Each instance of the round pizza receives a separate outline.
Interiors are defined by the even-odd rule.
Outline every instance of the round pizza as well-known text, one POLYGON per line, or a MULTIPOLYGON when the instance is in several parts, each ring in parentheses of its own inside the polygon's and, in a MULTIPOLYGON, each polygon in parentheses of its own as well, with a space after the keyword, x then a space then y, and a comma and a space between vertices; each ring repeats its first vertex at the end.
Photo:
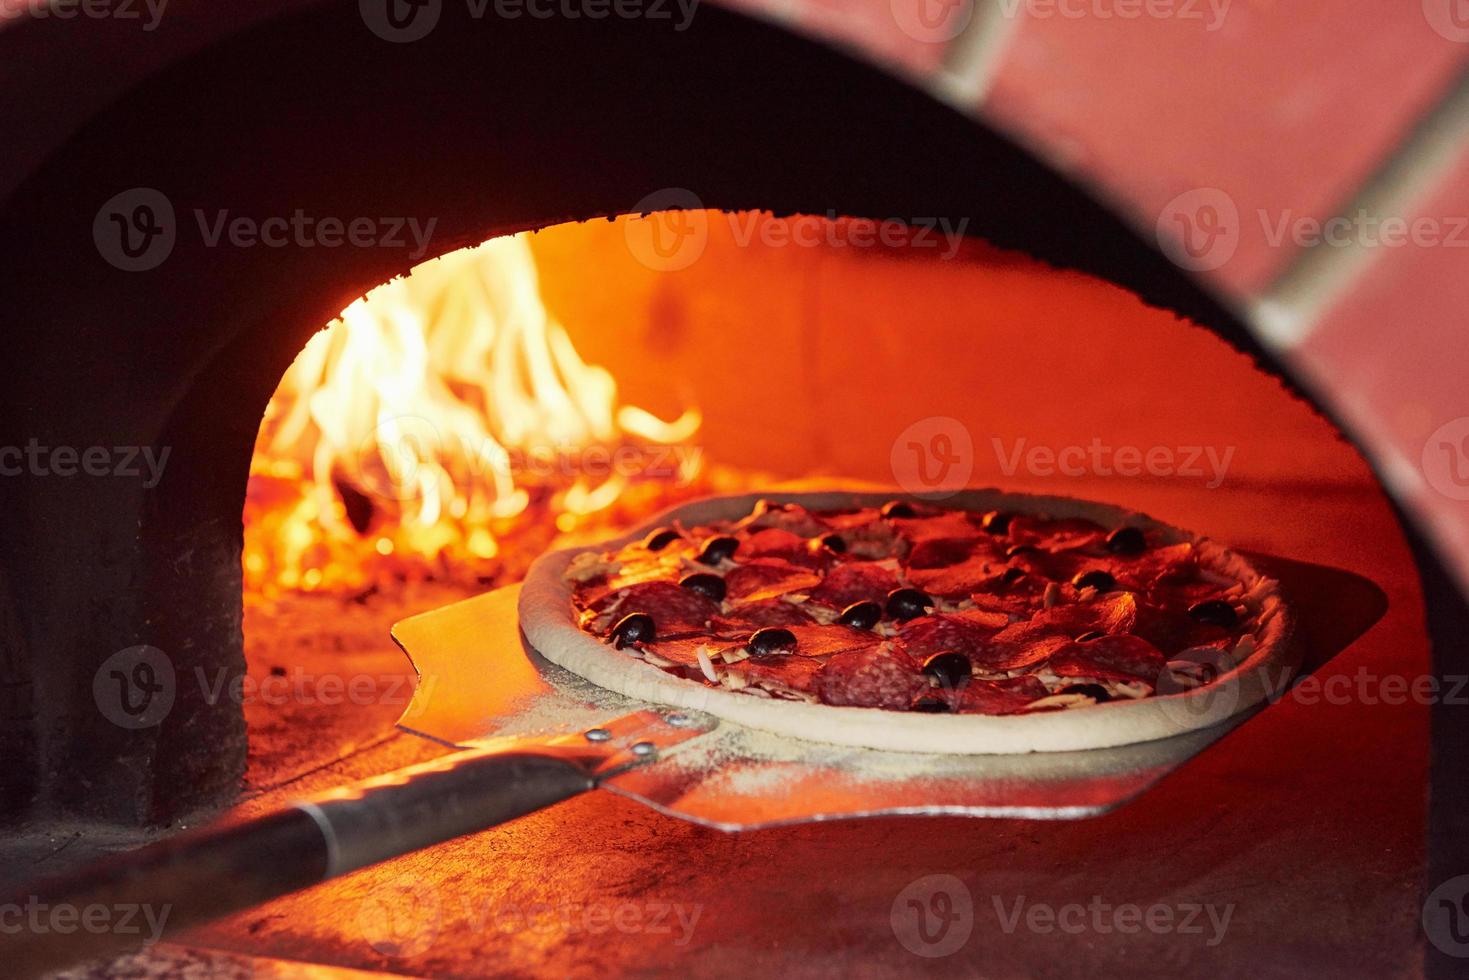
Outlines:
POLYGON ((974 490, 934 503, 867 493, 810 493, 712 498, 679 508, 626 539, 544 555, 530 570, 519 600, 521 629, 541 655, 602 687, 633 698, 705 711, 744 725, 797 738, 885 750, 961 754, 1080 750, 1149 741, 1216 724, 1280 691, 1295 668, 1290 616, 1275 582, 1223 546, 1121 508, 1078 500, 974 490))

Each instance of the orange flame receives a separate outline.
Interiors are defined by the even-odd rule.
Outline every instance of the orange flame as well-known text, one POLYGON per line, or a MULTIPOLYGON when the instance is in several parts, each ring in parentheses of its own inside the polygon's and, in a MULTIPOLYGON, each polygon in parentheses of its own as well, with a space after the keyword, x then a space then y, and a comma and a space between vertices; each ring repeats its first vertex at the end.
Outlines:
POLYGON ((700 472, 701 454, 691 450, 652 467, 648 446, 685 446, 702 424, 697 408, 668 423, 638 407, 619 405, 616 382, 604 368, 585 363, 540 298, 537 269, 526 236, 516 234, 444 256, 370 292, 309 341, 280 382, 258 432, 247 497, 244 566, 247 586, 256 590, 357 588, 391 576, 461 572, 493 574, 505 534, 539 534, 530 547, 538 552, 552 533, 573 531, 587 518, 607 511, 640 482, 687 487, 700 472), (533 506, 549 520, 532 521, 522 516, 533 506))

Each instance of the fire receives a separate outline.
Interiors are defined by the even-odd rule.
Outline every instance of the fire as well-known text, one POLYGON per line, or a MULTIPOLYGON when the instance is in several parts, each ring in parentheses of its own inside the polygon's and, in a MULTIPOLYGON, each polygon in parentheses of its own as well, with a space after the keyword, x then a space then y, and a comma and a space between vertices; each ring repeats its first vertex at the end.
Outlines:
POLYGON ((511 573, 558 537, 594 526, 617 526, 692 493, 703 472, 701 454, 689 444, 702 423, 693 407, 671 422, 620 402, 615 380, 605 369, 582 361, 565 330, 542 304, 535 261, 525 234, 497 239, 430 261, 359 299, 309 342, 283 377, 264 415, 252 461, 245 516, 244 570, 247 587, 257 591, 354 589, 415 577, 473 576, 487 582, 511 573))

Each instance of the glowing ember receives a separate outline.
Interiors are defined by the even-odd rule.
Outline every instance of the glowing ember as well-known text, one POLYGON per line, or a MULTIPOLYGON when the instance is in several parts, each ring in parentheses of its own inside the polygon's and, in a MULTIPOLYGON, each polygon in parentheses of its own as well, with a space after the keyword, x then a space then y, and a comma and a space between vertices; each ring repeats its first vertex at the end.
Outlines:
POLYGON ((634 522, 662 506, 711 489, 698 449, 689 445, 702 420, 696 408, 668 423, 637 407, 619 405, 615 380, 602 368, 584 363, 541 301, 535 262, 525 237, 513 235, 445 256, 367 294, 309 342, 286 373, 266 411, 255 448, 246 505, 244 563, 246 586, 263 593, 281 589, 355 589, 397 579, 454 576, 491 580, 523 572, 523 564, 562 535, 634 522))

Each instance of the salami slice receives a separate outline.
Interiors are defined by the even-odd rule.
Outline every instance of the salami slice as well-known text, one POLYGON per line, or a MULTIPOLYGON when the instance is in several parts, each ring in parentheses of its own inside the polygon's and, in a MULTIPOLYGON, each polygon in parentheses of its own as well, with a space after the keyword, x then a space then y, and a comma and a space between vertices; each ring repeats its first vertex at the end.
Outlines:
POLYGON ((1006 567, 1003 559, 997 559, 986 553, 977 554, 962 562, 948 567, 913 569, 908 573, 911 582, 931 595, 948 598, 967 595, 990 588, 1000 588, 1006 567))
POLYGON ((1080 518, 1050 519, 1028 515, 1015 515, 1010 521, 1008 535, 1013 544, 1034 546, 1045 551, 1057 552, 1097 547, 1103 542, 1107 534, 1106 530, 1094 522, 1080 518))
POLYGON ((873 632, 840 625, 820 626, 814 625, 796 625, 787 627, 797 639, 796 652, 803 656, 815 658, 824 658, 851 651, 872 648, 881 644, 884 639, 873 632))
POLYGON ((1129 632, 1135 627, 1138 615, 1137 601, 1128 592, 1112 592, 1089 601, 1065 603, 1038 612, 1033 620, 1038 624, 1051 627, 1072 637, 1080 636, 1090 632, 1113 634, 1129 632))
POLYGON ((728 613, 713 617, 710 628, 716 633, 747 633, 761 627, 805 625, 814 623, 813 618, 800 606, 777 597, 738 604, 732 607, 728 613))
POLYGON ((740 522, 737 526, 756 531, 763 529, 779 529, 803 538, 817 537, 826 532, 829 526, 802 506, 794 503, 778 503, 771 501, 760 501, 751 516, 740 522))
POLYGON ((1051 656, 1047 668, 1059 676, 1121 681, 1141 680, 1154 685, 1166 662, 1162 652, 1137 635, 1108 636, 1082 643, 1072 643, 1051 656))
POLYGON ((824 662, 801 656, 789 656, 781 655, 756 659, 750 658, 731 665, 727 668, 728 672, 739 675, 752 685, 778 693, 788 690, 811 694, 816 694, 816 679, 823 666, 824 662))
POLYGON ((832 568, 821 583, 809 592, 810 600, 838 609, 844 608, 856 602, 868 600, 882 602, 890 591, 900 586, 895 571, 883 565, 865 561, 842 562, 832 568))
POLYGON ((1221 626, 1198 622, 1185 611, 1176 607, 1164 606, 1151 601, 1139 602, 1134 632, 1164 653, 1170 655, 1186 648, 1218 644, 1231 638, 1231 631, 1221 626))
POLYGON ((656 631, 661 634, 705 628, 720 609, 719 605, 701 595, 669 581, 652 581, 638 583, 619 591, 607 594, 588 608, 598 615, 598 621, 607 620, 603 628, 610 627, 611 621, 635 612, 646 613, 653 618, 656 631))
POLYGON ((811 569, 775 558, 758 558, 753 560, 742 562, 725 575, 726 597, 730 602, 752 601, 772 598, 792 592, 808 590, 821 583, 821 577, 811 569))
POLYGON ((1004 715, 1022 712, 1032 702, 1046 696, 1046 688, 1035 677, 1025 676, 1011 681, 998 681, 972 680, 959 691, 957 696, 958 708, 961 712, 991 715, 1004 715))
POLYGON ((1069 636, 1045 625, 1032 622, 1017 622, 1001 630, 970 652, 970 660, 977 671, 1004 671, 1028 669, 1042 663, 1072 642, 1069 636))
POLYGON ((972 657, 971 651, 977 650, 984 642, 1008 625, 1008 617, 1001 613, 974 611, 966 613, 936 614, 915 618, 903 624, 898 633, 905 650, 920 662, 937 653, 948 651, 956 651, 972 657))
POLYGON ((807 546, 807 540, 781 528, 766 528, 751 534, 742 544, 739 552, 741 559, 774 558, 805 566, 819 566, 822 560, 815 556, 807 546))
POLYGON ((880 645, 851 651, 831 657, 816 675, 815 686, 820 700, 829 705, 870 707, 897 710, 907 709, 918 694, 928 689, 928 682, 916 663, 904 652, 889 645, 880 645))

